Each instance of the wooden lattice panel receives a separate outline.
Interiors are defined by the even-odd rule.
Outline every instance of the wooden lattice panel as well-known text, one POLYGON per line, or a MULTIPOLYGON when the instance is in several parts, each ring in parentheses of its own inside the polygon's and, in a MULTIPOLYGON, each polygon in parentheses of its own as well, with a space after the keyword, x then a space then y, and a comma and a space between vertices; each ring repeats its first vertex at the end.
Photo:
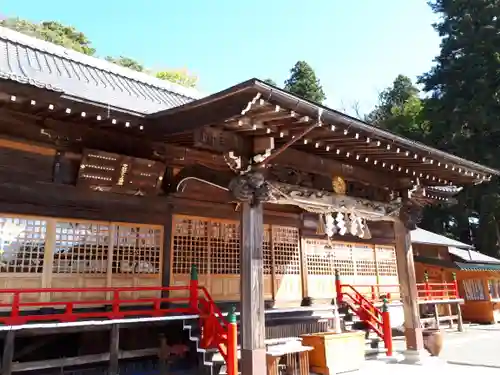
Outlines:
POLYGON ((355 283, 359 292, 366 295, 371 295, 371 286, 377 284, 377 275, 375 257, 375 251, 373 245, 361 244, 352 244, 352 250, 355 268, 355 283))
POLYGON ((332 250, 328 245, 327 240, 311 239, 307 239, 304 241, 305 249, 305 253, 307 276, 308 296, 315 298, 326 298, 330 299, 334 297, 335 293, 334 262, 334 254, 332 250))
POLYGON ((331 277, 334 273, 334 265, 333 252, 327 247, 328 243, 324 240, 306 239, 304 243, 306 247, 305 251, 307 271, 308 275, 323 275, 331 277))
POLYGON ((112 272, 118 274, 160 274, 161 251, 162 241, 162 231, 160 227, 140 226, 136 226, 132 224, 116 224, 113 254, 112 272))
POLYGON ((353 256, 352 245, 344 243, 337 242, 332 244, 332 251, 334 255, 334 268, 339 272, 340 276, 355 276, 355 270, 353 256))
POLYGON ((209 257, 210 261, 210 274, 234 275, 240 273, 240 242, 239 235, 240 229, 238 224, 234 222, 214 222, 212 221, 208 223, 210 230, 210 236, 209 241, 210 253, 209 257))
POLYGON ((208 248, 209 239, 208 234, 209 221, 195 218, 179 217, 179 216, 174 217, 173 240, 173 260, 172 264, 174 274, 189 275, 193 264, 197 266, 198 274, 208 274, 209 257, 208 248))
MULTIPOLYGON (((23 288, 39 288, 43 286, 43 282, 44 254, 46 237, 47 221, 39 218, 21 217, 4 216, 0 218, 0 289, 23 288)), ((20 298, 24 302, 34 302, 39 300, 40 294, 25 294, 20 298)), ((13 295, 0 293, 0 303, 10 303, 13 295)))
POLYGON ((272 243, 271 236, 272 238, 271 227, 265 224, 263 234, 263 241, 262 245, 263 251, 263 265, 264 275, 269 277, 272 275, 273 265, 272 243))
MULTIPOLYGON (((175 215, 173 222, 173 230, 172 243, 173 247, 172 268, 172 283, 178 285, 186 285, 189 280, 190 271, 193 264, 197 265, 200 284, 207 287, 215 299, 224 300, 234 300, 239 298, 240 252, 240 226, 238 222, 234 221, 182 216, 175 215)), ((298 251, 298 232, 290 239, 286 232, 278 229, 274 231, 271 226, 265 225, 263 232, 263 259, 264 289, 266 298, 272 298, 272 286, 273 262, 276 262, 275 257, 276 248, 283 250, 282 254, 296 253, 291 269, 291 274, 297 274, 300 270, 300 255, 298 251)), ((277 272, 287 272, 286 264, 277 272)), ((279 269, 274 266, 274 273, 279 269)))
POLYGON ((300 261, 299 238, 299 232, 297 228, 276 226, 272 227, 274 257, 275 265, 275 275, 300 275, 300 261))
POLYGON ((380 277, 397 277, 398 275, 397 270, 397 266, 395 248, 392 246, 383 246, 375 245, 377 264, 378 273, 380 277))
POLYGON ((107 272, 109 238, 110 230, 109 224, 94 223, 90 222, 66 221, 57 221, 56 226, 56 235, 52 271, 54 273, 64 273, 83 274, 87 273, 102 274, 107 272))
POLYGON ((375 256, 373 246, 370 245, 354 244, 352 250, 354 254, 355 262, 355 271, 357 276, 376 277, 376 267, 375 256))
POLYGON ((42 274, 46 231, 46 220, 10 217, 0 217, 0 273, 35 274, 42 274))
POLYGON ((275 294, 275 299, 278 304, 287 303, 283 301, 296 301, 302 299, 301 261, 300 259, 299 232, 298 228, 278 226, 272 226, 272 234, 274 261, 274 269, 275 281, 274 286, 275 294))

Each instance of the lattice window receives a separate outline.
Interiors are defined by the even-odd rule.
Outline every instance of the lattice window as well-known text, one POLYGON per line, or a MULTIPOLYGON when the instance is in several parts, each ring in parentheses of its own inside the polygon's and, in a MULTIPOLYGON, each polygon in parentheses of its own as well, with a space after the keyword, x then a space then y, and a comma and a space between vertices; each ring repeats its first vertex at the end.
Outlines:
POLYGON ((263 249, 263 259, 264 275, 272 275, 272 271, 273 263, 271 245, 272 247, 271 235, 272 237, 272 232, 270 226, 266 225, 265 224, 263 234, 263 241, 262 245, 263 249))
POLYGON ((222 222, 208 221, 210 237, 209 243, 210 271, 211 274, 240 274, 240 242, 239 238, 240 228, 238 223, 234 222, 222 222))
POLYGON ((46 231, 46 221, 42 220, 6 217, 0 217, 0 273, 42 273, 46 231))
POLYGON ((353 258, 352 253, 352 245, 343 243, 333 243, 332 246, 333 246, 332 250, 334 258, 334 269, 338 270, 338 271, 341 276, 345 275, 346 276, 353 276, 355 271, 353 258))
POLYGON ((396 259, 395 248, 391 246, 375 246, 377 262, 377 267, 379 276, 398 276, 397 269, 397 264, 396 259))
POLYGON ((356 275, 361 276, 376 276, 376 269, 374 249, 372 245, 367 245, 357 244, 352 246, 353 256, 355 260, 356 275))
POLYGON ((116 225, 113 252, 112 272, 122 274, 160 274, 160 266, 162 243, 162 229, 159 227, 129 224, 120 224, 116 225))
POLYGON ((334 259, 332 251, 330 248, 327 248, 327 241, 322 240, 306 239, 305 242, 306 249, 305 250, 307 271, 309 275, 325 275, 334 276, 334 259))
POLYGON ((209 239, 208 220, 205 220, 175 216, 174 219, 173 242, 173 274, 190 274, 191 266, 196 263, 199 274, 208 274, 209 268, 208 269, 209 256, 208 249, 209 239))
MULTIPOLYGON (((200 274, 226 274, 231 275, 240 274, 240 225, 237 221, 216 220, 175 216, 174 220, 173 239, 173 274, 189 274, 192 264, 196 264, 200 274)), ((276 274, 300 274, 300 256, 298 242, 298 230, 294 228, 280 227, 272 227, 265 224, 263 232, 263 272, 267 275, 272 275, 273 261, 271 247, 275 250, 276 274)))
POLYGON ((70 221, 72 222, 56 222, 56 236, 53 266, 53 273, 107 273, 107 268, 108 250, 110 229, 109 225, 97 223, 70 221))
POLYGON ((300 261, 299 238, 299 229, 291 227, 272 226, 273 244, 275 267, 275 275, 289 275, 291 274, 300 275, 300 261))

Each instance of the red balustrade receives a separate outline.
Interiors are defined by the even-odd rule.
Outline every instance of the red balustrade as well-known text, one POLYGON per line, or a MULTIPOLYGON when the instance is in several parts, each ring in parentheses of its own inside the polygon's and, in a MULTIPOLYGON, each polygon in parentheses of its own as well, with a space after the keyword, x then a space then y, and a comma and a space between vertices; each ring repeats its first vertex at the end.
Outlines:
POLYGON ((101 319, 121 319, 129 317, 157 317, 176 314, 180 315, 191 314, 199 316, 202 333, 200 342, 205 348, 212 347, 217 348, 226 361, 229 375, 237 375, 238 371, 237 350, 237 330, 234 309, 229 315, 229 320, 226 319, 211 297, 206 288, 199 286, 196 266, 192 266, 190 285, 182 286, 156 287, 123 287, 49 288, 0 289, 0 300, 12 299, 10 303, 0 303, 0 308, 10 309, 4 314, 0 314, 0 323, 8 325, 19 325, 37 322, 72 322, 80 320, 101 319), (47 298, 41 298, 34 302, 26 301, 28 295, 36 294, 40 296, 53 294, 54 293, 72 295, 90 293, 102 293, 106 298, 77 299, 68 301, 51 301, 47 298), (124 293, 151 292, 158 295, 153 297, 123 298, 124 293), (173 291, 186 291, 186 297, 162 297, 161 294, 173 291), (44 314, 39 312, 43 309, 48 309, 44 314), (175 307, 169 306, 176 303, 175 307))
POLYGON ((11 325, 17 325, 45 321, 73 322, 78 320, 101 319, 119 319, 131 317, 149 316, 153 317, 174 314, 196 314, 198 313, 188 306, 188 297, 157 297, 123 298, 124 293, 143 292, 155 292, 159 295, 163 292, 189 290, 190 286, 173 286, 171 287, 122 287, 118 288, 108 287, 73 288, 35 288, 13 289, 0 289, 0 300, 6 300, 5 296, 10 295, 11 303, 0 303, 0 308, 7 308, 11 310, 4 315, 0 315, 0 323, 11 325), (38 301, 31 302, 25 301, 27 296, 35 294, 41 296, 54 293, 71 295, 80 294, 102 293, 111 296, 104 298, 88 298, 63 301, 52 301, 42 298, 38 301), (167 303, 186 304, 186 307, 168 307, 167 303), (47 309, 47 313, 39 314, 38 310, 47 309), (96 309, 107 305, 109 309, 96 309))
POLYGON ((429 279, 427 271, 425 271, 424 276, 424 283, 417 283, 417 288, 418 296, 419 300, 431 301, 436 300, 451 300, 460 298, 458 284, 455 273, 453 273, 453 282, 443 282, 439 283, 433 282, 429 282, 429 279))
POLYGON ((340 277, 336 273, 337 295, 337 301, 348 305, 350 309, 370 327, 383 341, 387 351, 387 356, 392 356, 393 352, 392 335, 392 331, 387 303, 387 299, 384 299, 382 309, 377 308, 372 301, 367 298, 351 285, 337 283, 340 277))

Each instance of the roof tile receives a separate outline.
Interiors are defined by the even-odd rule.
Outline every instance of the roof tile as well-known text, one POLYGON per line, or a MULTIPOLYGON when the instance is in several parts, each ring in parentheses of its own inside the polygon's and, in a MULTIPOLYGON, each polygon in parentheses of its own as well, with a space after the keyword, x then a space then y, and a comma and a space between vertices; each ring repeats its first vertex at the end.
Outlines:
POLYGON ((101 59, 89 56, 5 28, 0 26, 0 78, 16 81, 20 83, 34 85, 38 87, 62 92, 68 96, 99 103, 113 108, 126 110, 142 114, 152 113, 182 105, 203 96, 195 90, 183 87, 174 83, 161 80, 143 73, 136 72, 101 59))

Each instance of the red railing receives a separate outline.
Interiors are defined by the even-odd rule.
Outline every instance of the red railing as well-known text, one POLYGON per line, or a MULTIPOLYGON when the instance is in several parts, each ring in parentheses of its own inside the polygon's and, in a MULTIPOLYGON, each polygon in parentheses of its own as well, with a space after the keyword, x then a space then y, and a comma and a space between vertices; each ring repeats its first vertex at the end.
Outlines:
POLYGON ((0 289, 0 300, 5 300, 5 295, 11 295, 11 303, 0 303, 0 308, 6 308, 10 310, 3 315, 0 312, 0 323, 7 325, 19 325, 37 322, 72 322, 80 320, 99 319, 121 319, 129 317, 141 317, 145 316, 156 317, 174 314, 191 314, 199 316, 202 331, 200 343, 206 348, 211 347, 217 348, 226 361, 229 375, 237 375, 238 371, 237 352, 237 329, 234 309, 226 319, 211 297, 206 288, 199 286, 196 268, 193 264, 189 285, 183 286, 155 287, 124 287, 54 288, 4 289, 0 289), (73 295, 77 293, 102 293, 106 298, 64 301, 52 301, 41 296, 45 295, 49 296, 53 293, 67 293, 73 295), (123 298, 123 293, 144 292, 160 293, 174 291, 186 291, 187 297, 160 297, 123 298), (24 297, 30 294, 40 296, 41 301, 29 302, 24 297), (170 307, 166 304, 177 304, 182 306, 170 307), (43 309, 51 309, 44 313, 39 312, 43 309), (103 310, 104 305, 109 308, 103 310), (95 307, 103 309, 98 311, 95 307))
POLYGON ((382 302, 385 298, 389 301, 396 300, 400 299, 400 285, 380 284, 373 284, 369 285, 357 284, 354 286, 359 293, 372 302, 382 302))
POLYGON ((425 271, 424 276, 424 283, 417 283, 417 291, 419 300, 424 300, 428 301, 437 300, 460 299, 458 284, 455 273, 453 273, 453 282, 445 282, 439 283, 429 282, 429 277, 427 271, 425 271))
POLYGON ((351 285, 347 284, 341 284, 337 276, 336 280, 337 286, 337 299, 338 303, 346 303, 352 311, 368 325, 370 329, 374 331, 383 341, 387 351, 387 356, 392 356, 393 352, 392 341, 392 329, 390 323, 390 317, 387 305, 387 300, 384 298, 382 310, 375 306, 373 302, 357 291, 358 290, 351 285))
POLYGON ((168 303, 176 303, 180 304, 189 302, 187 297, 157 297, 123 298, 123 293, 144 292, 155 292, 159 293, 169 291, 189 291, 191 286, 173 286, 171 287, 122 287, 118 288, 108 287, 73 288, 36 288, 14 289, 0 289, 0 298, 7 295, 11 296, 11 303, 0 303, 0 308, 7 308, 11 310, 5 315, 0 317, 0 323, 11 325, 27 324, 31 322, 50 321, 71 322, 79 320, 98 319, 118 319, 135 316, 160 316, 172 314, 198 314, 190 307, 164 307, 168 303), (25 296, 36 294, 40 296, 53 294, 54 293, 73 295, 77 293, 96 293, 109 294, 111 298, 103 298, 63 301, 42 301, 27 302, 25 296), (102 306, 108 306, 109 310, 93 311, 89 309, 102 306), (43 309, 52 309, 43 314, 31 312, 43 309))

